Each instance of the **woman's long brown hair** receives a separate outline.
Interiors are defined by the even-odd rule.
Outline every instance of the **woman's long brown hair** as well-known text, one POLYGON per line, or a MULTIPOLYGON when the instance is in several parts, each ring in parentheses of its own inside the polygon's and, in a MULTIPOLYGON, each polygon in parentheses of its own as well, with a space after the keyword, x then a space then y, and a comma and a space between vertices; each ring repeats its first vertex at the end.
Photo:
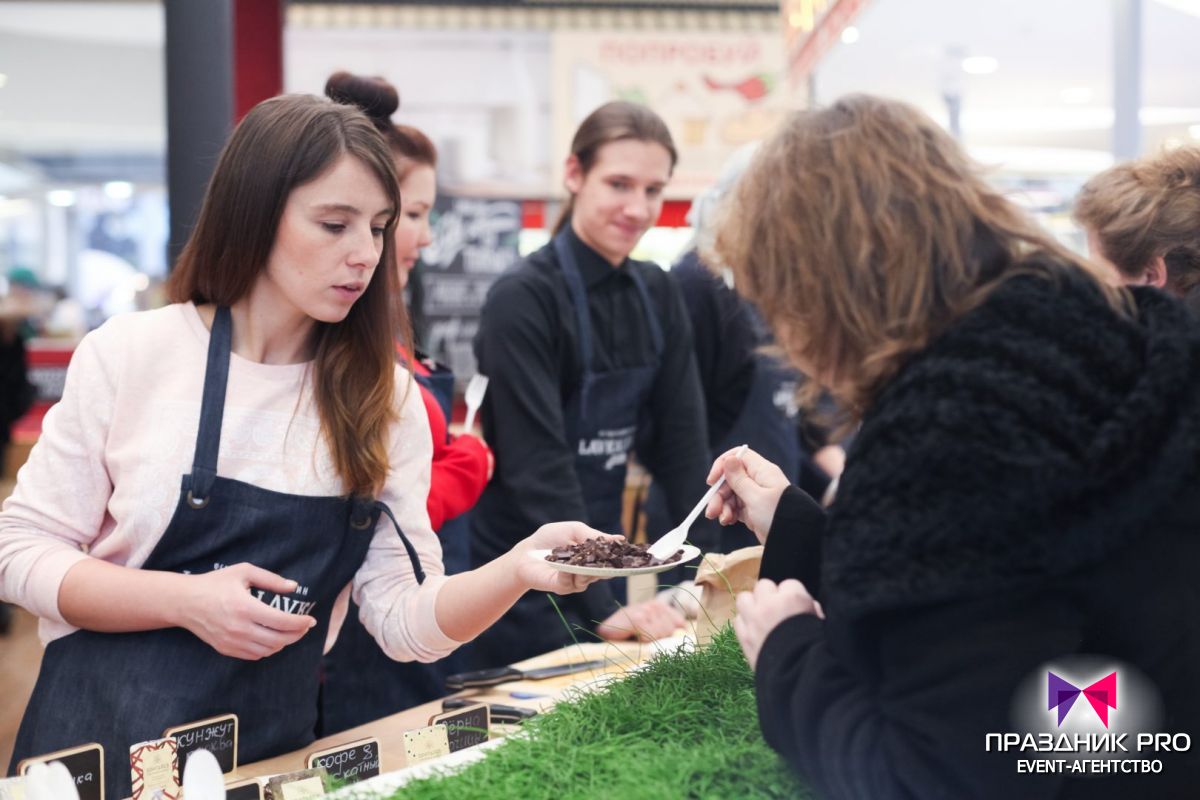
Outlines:
POLYGON ((290 191, 319 177, 346 154, 358 159, 375 175, 394 212, 386 227, 380 264, 363 294, 341 323, 316 323, 313 389, 322 429, 336 469, 348 494, 370 496, 380 492, 389 470, 388 436, 396 417, 394 341, 409 343, 408 324, 403 307, 390 301, 396 292, 392 229, 401 204, 389 146, 365 115, 354 108, 307 95, 285 95, 264 101, 249 112, 235 130, 219 158, 194 229, 171 274, 168 290, 171 301, 232 305, 247 296, 266 267, 290 191))
POLYGON ((1022 211, 989 186, 960 146, 930 118, 904 103, 853 94, 824 109, 795 113, 761 151, 723 208, 714 245, 716 261, 732 268, 739 292, 757 305, 774 328, 779 342, 796 366, 827 386, 854 417, 860 415, 904 361, 982 301, 1001 283, 1018 274, 1041 274, 1051 278, 1073 271, 1089 276, 1115 307, 1125 307, 1122 293, 1103 284, 1097 269, 1059 244, 1022 211))

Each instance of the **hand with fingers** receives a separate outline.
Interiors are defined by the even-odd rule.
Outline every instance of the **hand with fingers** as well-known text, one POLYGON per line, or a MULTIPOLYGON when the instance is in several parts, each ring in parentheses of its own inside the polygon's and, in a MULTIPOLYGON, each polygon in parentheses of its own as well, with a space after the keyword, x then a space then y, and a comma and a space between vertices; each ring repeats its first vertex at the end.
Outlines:
POLYGON ((733 448, 715 460, 707 479, 710 486, 724 473, 726 482, 712 499, 705 511, 706 518, 715 519, 725 526, 740 522, 752 531, 761 543, 765 542, 781 496, 790 483, 780 468, 749 448, 739 456, 733 448))
POLYGON ((181 595, 180 624, 223 655, 246 660, 258 660, 272 655, 301 639, 317 622, 312 616, 293 614, 271 607, 254 596, 252 590, 259 589, 278 594, 287 594, 297 589, 297 582, 248 563, 241 563, 203 574, 187 576, 186 588, 181 595))
POLYGON ((526 552, 537 549, 551 549, 579 543, 592 538, 617 539, 623 538, 598 531, 581 522, 558 522, 544 525, 533 534, 520 542, 510 552, 517 556, 516 560, 518 576, 530 589, 563 595, 582 591, 600 578, 563 572, 529 557, 526 552))
POLYGON ((598 626, 596 632, 601 638, 612 641, 616 641, 635 638, 641 641, 650 641, 670 636, 686 624, 686 620, 679 611, 663 601, 656 599, 623 607, 611 615, 598 626))
POLYGON ((752 590, 739 593, 736 599, 736 615, 733 620, 733 627, 751 669, 755 669, 762 646, 768 635, 785 619, 802 614, 813 614, 824 620, 824 611, 800 581, 790 579, 777 584, 770 580, 760 579, 752 590))

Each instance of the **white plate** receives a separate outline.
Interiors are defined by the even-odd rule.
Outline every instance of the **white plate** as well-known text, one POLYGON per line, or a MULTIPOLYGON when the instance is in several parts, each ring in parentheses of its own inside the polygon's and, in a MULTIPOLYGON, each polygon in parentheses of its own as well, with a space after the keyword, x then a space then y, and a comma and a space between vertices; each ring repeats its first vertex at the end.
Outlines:
POLYGON ((680 560, 655 566, 651 566, 631 568, 615 568, 593 567, 560 563, 545 560, 552 550, 547 549, 533 550, 529 552, 529 556, 560 571, 589 576, 608 578, 662 572, 693 560, 700 555, 700 551, 697 547, 685 544, 679 548, 683 551, 680 560))

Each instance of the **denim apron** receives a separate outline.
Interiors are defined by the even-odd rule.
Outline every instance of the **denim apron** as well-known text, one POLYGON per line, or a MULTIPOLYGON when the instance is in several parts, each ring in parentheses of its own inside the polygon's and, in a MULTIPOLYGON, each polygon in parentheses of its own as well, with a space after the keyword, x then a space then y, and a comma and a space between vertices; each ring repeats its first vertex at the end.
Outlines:
MULTIPOLYGON (((665 338, 650 295, 641 276, 631 268, 628 273, 640 298, 653 344, 654 358, 651 364, 598 371, 593 362, 593 334, 586 290, 573 253, 564 233, 554 238, 555 253, 568 290, 577 323, 580 361, 583 370, 580 385, 569 399, 564 415, 566 440, 575 449, 574 466, 585 500, 587 524, 606 533, 624 533, 621 516, 628 458, 661 361, 665 338)), ((600 587, 589 587, 585 592, 554 598, 554 605, 543 592, 528 592, 492 627, 475 640, 472 659, 478 667, 509 664, 571 643, 576 637, 591 638, 574 630, 578 627, 588 632, 617 608, 606 608, 600 587)), ((620 602, 624 602, 624 581, 605 583, 620 602)), ((507 537, 514 543, 533 531, 519 531, 507 537)), ((476 525, 488 523, 479 514, 476 525)))
MULTIPOLYGON (((245 561, 299 582, 298 590, 286 596, 252 588, 261 601, 293 613, 313 615, 318 624, 300 640, 266 659, 251 661, 223 656, 183 627, 131 633, 100 633, 80 630, 52 642, 46 649, 39 677, 19 730, 13 761, 92 741, 104 744, 106 797, 119 798, 130 796, 129 746, 161 735, 166 727, 224 713, 235 712, 239 719, 239 763, 253 762, 303 747, 314 739, 320 659, 334 601, 362 564, 381 513, 393 517, 385 505, 368 498, 298 496, 268 490, 216 475, 232 336, 230 311, 218 308, 211 332, 195 456, 191 474, 185 475, 174 515, 143 569, 199 574, 245 561)), ((397 527, 419 581, 424 579, 414 547, 397 527)))
MULTIPOLYGON (((346 617, 334 646, 324 657, 318 735, 324 737, 367 723, 443 696, 445 676, 463 671, 462 653, 458 650, 435 663, 397 662, 386 655, 361 623, 358 606, 351 599, 346 617)), ((468 540, 469 516, 464 514, 446 521, 438 532, 447 575, 469 570, 468 540)), ((451 418, 455 375, 446 367, 417 353, 416 357, 432 372, 427 376, 411 371, 417 382, 435 397, 448 423, 451 418)))

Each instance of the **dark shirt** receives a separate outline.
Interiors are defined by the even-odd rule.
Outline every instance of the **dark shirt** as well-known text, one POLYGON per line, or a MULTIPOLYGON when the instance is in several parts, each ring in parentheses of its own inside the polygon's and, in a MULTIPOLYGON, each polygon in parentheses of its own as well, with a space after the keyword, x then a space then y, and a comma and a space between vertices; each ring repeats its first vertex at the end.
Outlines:
POLYGON ((714 448, 723 441, 737 422, 749 395, 755 372, 755 350, 768 340, 745 301, 702 264, 696 250, 685 254, 673 268, 672 273, 679 285, 691 320, 700 382, 707 402, 707 419, 710 446, 714 448))
MULTIPOLYGON (((566 440, 564 410, 582 377, 576 319, 553 246, 548 244, 499 278, 487 295, 474 345, 480 372, 489 376, 489 388, 481 411, 484 434, 496 457, 495 472, 476 513, 489 514, 488 531, 480 531, 472 546, 477 556, 495 557, 548 521, 587 519, 583 496, 574 468, 574 443, 566 440)), ((627 259, 615 268, 568 229, 568 236, 586 288, 593 329, 593 358, 596 371, 653 364, 655 355, 644 306, 629 273, 635 269, 644 280, 665 339, 660 365, 641 420, 636 441, 637 458, 664 487, 672 517, 681 520, 703 493, 710 464, 703 404, 692 345, 690 325, 676 281, 655 264, 627 259)), ((699 541, 702 550, 716 543, 699 541)))

